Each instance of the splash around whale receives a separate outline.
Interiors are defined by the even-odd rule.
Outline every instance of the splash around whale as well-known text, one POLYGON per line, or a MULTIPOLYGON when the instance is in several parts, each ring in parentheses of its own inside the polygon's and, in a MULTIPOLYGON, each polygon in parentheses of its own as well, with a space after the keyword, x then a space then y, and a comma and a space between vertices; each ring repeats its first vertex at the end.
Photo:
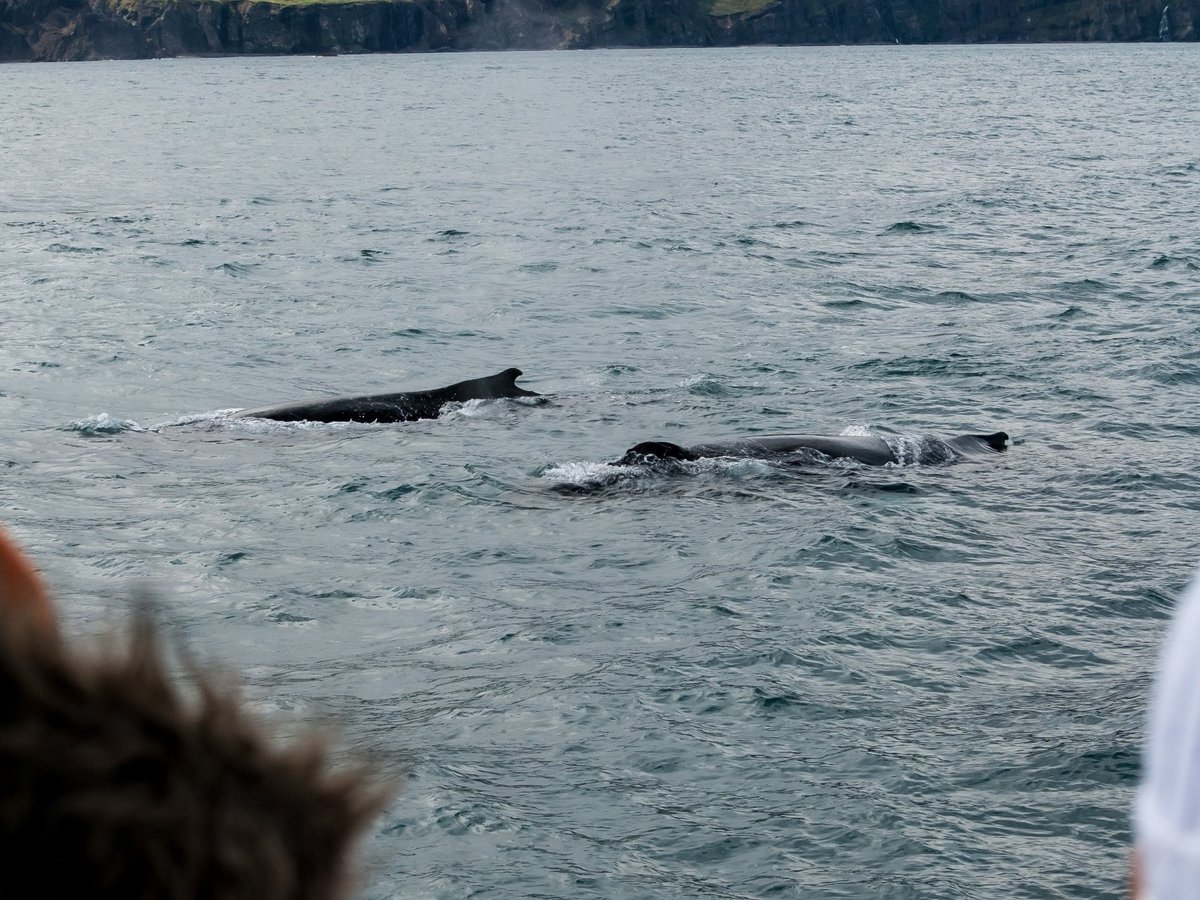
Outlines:
POLYGON ((326 422, 390 423, 437 418, 447 403, 504 398, 537 397, 542 395, 517 386, 515 382, 524 373, 518 368, 509 368, 495 375, 463 381, 441 388, 429 390, 343 397, 319 400, 301 401, 241 410, 233 414, 232 418, 257 418, 285 422, 315 421, 326 422))
POLYGON ((698 444, 687 447, 664 441, 642 442, 629 449, 616 465, 631 465, 660 460, 693 461, 705 458, 752 458, 784 463, 804 463, 819 458, 853 460, 866 465, 939 464, 954 462, 967 456, 1003 452, 1008 448, 1009 436, 1004 431, 988 434, 972 434, 942 439, 928 437, 887 439, 874 435, 776 435, 698 444))

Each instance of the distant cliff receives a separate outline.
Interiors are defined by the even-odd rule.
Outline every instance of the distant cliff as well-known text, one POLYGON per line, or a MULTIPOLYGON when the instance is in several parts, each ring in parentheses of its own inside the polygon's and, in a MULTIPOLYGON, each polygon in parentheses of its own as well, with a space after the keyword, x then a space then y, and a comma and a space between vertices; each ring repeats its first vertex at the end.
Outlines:
POLYGON ((741 44, 791 44, 1197 40, 1200 35, 1200 0, 1045 0, 364 0, 360 2, 273 2, 213 0, 0 0, 0 61, 71 60, 229 54, 301 54, 447 50, 584 48, 612 46, 723 46, 741 44))

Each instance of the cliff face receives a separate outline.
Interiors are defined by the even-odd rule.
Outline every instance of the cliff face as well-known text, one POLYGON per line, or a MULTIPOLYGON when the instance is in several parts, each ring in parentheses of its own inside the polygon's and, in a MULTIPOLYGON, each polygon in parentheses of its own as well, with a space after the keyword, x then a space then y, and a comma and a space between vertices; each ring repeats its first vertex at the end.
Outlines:
POLYGON ((938 43, 1092 41, 1196 40, 1200 2, 1171 2, 1167 12, 1167 33, 1160 34, 1165 0, 889 0, 781 0, 759 14, 715 17, 721 33, 719 43, 938 43))
POLYGON ((220 54, 303 54, 456 49, 538 49, 616 46, 700 46, 769 43, 897 43, 1029 41, 1103 41, 1196 40, 1200 33, 1200 0, 1172 0, 1163 36, 1163 0, 364 0, 360 2, 288 4, 243 0, 0 0, 0 60, 74 60, 220 54))
POLYGON ((0 0, 0 22, 11 26, 7 44, 0 37, 0 51, 7 59, 76 60, 218 54, 304 54, 444 49, 452 46, 454 37, 469 20, 480 0, 426 0, 419 3, 382 1, 346 4, 279 5, 273 3, 159 0, 0 0), (11 38, 12 31, 24 37, 24 48, 11 38))

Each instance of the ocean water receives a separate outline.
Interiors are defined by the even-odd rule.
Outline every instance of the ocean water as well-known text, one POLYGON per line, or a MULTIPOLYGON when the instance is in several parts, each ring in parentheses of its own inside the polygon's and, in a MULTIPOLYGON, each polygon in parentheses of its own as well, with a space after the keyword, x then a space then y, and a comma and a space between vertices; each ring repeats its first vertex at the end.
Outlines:
POLYGON ((131 592, 150 587, 169 631, 199 655, 240 669, 264 710, 340 722, 347 739, 407 781, 366 844, 362 898, 1120 898, 1146 693, 1172 600, 1198 561, 1200 336, 1200 65, 1187 46, 816 48, 190 60, 5 66, 0 80, 0 515, 42 563, 74 632, 101 633, 121 618, 131 592), (709 460, 660 470, 612 465, 632 443, 659 438, 685 444, 755 433, 877 433, 896 441, 1002 429, 1014 438, 1008 453, 943 466, 709 460), (548 402, 471 402, 432 421, 395 425, 289 425, 228 419, 228 410, 305 397, 435 387, 513 366, 548 402))

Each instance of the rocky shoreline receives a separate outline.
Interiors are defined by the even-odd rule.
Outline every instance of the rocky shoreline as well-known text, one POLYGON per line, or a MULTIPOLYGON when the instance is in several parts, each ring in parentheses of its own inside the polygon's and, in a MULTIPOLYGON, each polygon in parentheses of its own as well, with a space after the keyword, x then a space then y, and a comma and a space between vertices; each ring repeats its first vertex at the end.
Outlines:
POLYGON ((1167 40, 1195 41, 1200 33, 1200 0, 1163 4, 1162 0, 366 0, 362 2, 275 3, 249 0, 0 0, 0 61, 95 60, 243 54, 327 54, 446 50, 569 49, 626 46, 723 46, 763 44, 959 43, 1085 41, 1126 42, 1167 40))

